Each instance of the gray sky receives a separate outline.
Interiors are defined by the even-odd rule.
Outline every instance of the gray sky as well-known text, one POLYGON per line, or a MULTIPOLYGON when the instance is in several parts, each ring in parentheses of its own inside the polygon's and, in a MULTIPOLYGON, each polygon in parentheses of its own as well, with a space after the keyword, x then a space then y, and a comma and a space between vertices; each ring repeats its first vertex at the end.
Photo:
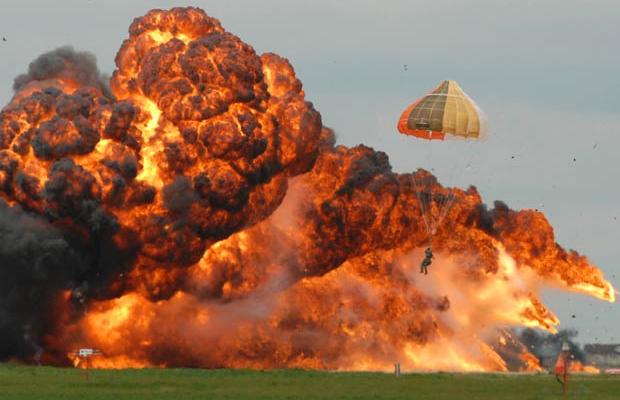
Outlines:
MULTIPOLYGON (((540 208, 555 228, 558 243, 581 252, 602 268, 615 287, 620 287, 618 261, 620 230, 620 171, 618 153, 620 146, 620 3, 615 0, 524 0, 511 2, 491 0, 292 1, 288 0, 244 1, 219 0, 187 2, 159 1, 49 1, 3 0, 0 15, 0 35, 8 40, 0 43, 0 104, 5 105, 12 95, 12 81, 38 54, 66 44, 95 53, 101 70, 110 73, 114 68, 114 57, 133 18, 144 14, 149 8, 196 5, 221 20, 224 27, 255 47, 258 52, 272 51, 290 59, 304 85, 307 96, 321 113, 325 124, 335 129, 340 143, 348 145, 363 143, 388 153, 395 171, 412 171, 422 164, 434 168, 442 182, 461 186, 475 183, 487 202, 502 198, 513 208, 540 208), (406 105, 445 79, 454 79, 487 112, 491 135, 480 145, 464 145, 461 141, 427 145, 395 133, 395 123, 406 105)), ((562 326, 580 329, 580 342, 620 342, 620 307, 575 294, 547 292, 543 298, 562 320, 562 326)))

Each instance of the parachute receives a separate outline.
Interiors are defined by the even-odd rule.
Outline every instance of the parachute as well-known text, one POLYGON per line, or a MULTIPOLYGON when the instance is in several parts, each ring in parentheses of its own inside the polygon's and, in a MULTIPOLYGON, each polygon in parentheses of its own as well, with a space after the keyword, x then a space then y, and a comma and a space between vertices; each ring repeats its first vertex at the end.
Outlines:
MULTIPOLYGON (((480 109, 475 103, 460 87, 457 82, 450 80, 444 80, 434 90, 409 105, 402 114, 398 122, 397 128, 400 133, 429 141, 444 140, 453 138, 474 141, 481 138, 485 135, 486 127, 485 120, 480 109)), ((433 193, 432 188, 436 178, 426 171, 418 171, 414 175, 415 190, 429 237, 429 242, 432 242, 432 237, 448 214, 457 197, 448 189, 441 193, 433 193)), ((462 159, 455 162, 464 164, 462 159)))
POLYGON ((478 107, 460 87, 457 82, 450 80, 445 80, 430 93, 424 96, 413 103, 402 113, 398 123, 398 130, 404 134, 430 140, 436 139, 443 140, 448 136, 460 137, 467 139, 478 139, 484 132, 484 120, 478 107))

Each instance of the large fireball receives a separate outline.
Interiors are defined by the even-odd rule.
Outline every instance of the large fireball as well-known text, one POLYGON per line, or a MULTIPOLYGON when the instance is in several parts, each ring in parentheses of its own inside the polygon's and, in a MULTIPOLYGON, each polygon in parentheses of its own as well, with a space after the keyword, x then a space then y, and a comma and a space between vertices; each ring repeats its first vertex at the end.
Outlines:
POLYGON ((101 367, 180 366, 272 368, 385 369, 396 360, 413 369, 489 370, 537 368, 526 349, 497 346, 506 326, 533 326, 552 331, 559 322, 537 297, 541 285, 549 284, 614 301, 614 289, 585 257, 556 245, 552 228, 541 213, 532 210, 514 211, 499 201, 489 210, 474 188, 451 190, 458 198, 437 233, 434 245, 438 258, 428 279, 421 278, 415 269, 427 239, 414 182, 423 178, 433 186, 434 203, 447 193, 432 175, 422 169, 412 174, 393 173, 386 155, 364 146, 349 148, 335 145, 334 135, 308 101, 289 61, 273 53, 259 54, 198 8, 176 8, 168 11, 154 10, 133 22, 116 58, 117 67, 109 82, 99 74, 92 56, 66 47, 41 55, 15 83, 16 95, 0 114, 0 359, 15 358, 67 364, 72 351, 79 346, 99 347, 106 355, 95 362, 101 367))

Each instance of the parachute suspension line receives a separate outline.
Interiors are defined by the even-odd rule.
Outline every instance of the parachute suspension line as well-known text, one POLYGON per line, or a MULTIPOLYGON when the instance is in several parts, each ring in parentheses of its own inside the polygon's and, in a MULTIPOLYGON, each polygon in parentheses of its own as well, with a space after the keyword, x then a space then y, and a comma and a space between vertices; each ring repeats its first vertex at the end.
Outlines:
MULTIPOLYGON (((432 214, 433 210, 434 197, 433 194, 433 184, 432 180, 429 180, 429 177, 426 177, 426 181, 425 183, 428 187, 429 194, 428 195, 428 202, 427 206, 428 212, 428 218, 430 222, 430 227, 428 231, 429 241, 429 247, 432 247, 432 238, 436 232, 437 226, 432 214)), ((431 156, 432 160, 437 160, 433 153, 433 145, 430 139, 428 144, 430 149, 427 153, 431 156)), ((435 176, 436 171, 434 171, 432 167, 429 167, 432 176, 435 176)))
MULTIPOLYGON (((432 234, 434 235, 441 225, 450 210, 456 199, 456 197, 450 188, 446 188, 448 194, 439 194, 437 202, 437 216, 433 220, 432 234)), ((445 176, 449 180, 453 178, 458 167, 460 166, 459 163, 453 163, 445 176)))
MULTIPOLYGON (((432 188, 430 188, 430 194, 426 194, 428 185, 425 181, 429 178, 421 178, 417 172, 413 174, 414 179, 415 191, 416 196, 420 204, 421 211, 427 234, 430 242, 433 234, 432 205, 432 188)), ((432 141, 428 139, 428 143, 424 146, 428 146, 424 153, 422 165, 427 166, 429 163, 429 158, 432 158, 432 141)))
MULTIPOLYGON (((428 177, 426 177, 429 190, 428 204, 427 207, 429 210, 429 219, 431 222, 431 230, 429 234, 429 246, 432 239, 432 237, 435 233, 436 232, 436 228, 432 214, 433 210, 433 205, 434 201, 433 194, 432 182, 428 182, 428 177)), ((436 171, 434 171, 431 167, 431 174, 436 171)))
MULTIPOLYGON (((454 193, 452 189, 448 189, 449 193, 444 199, 444 204, 442 207, 442 211, 438 219, 438 225, 440 225, 447 216, 452 207, 455 203, 458 197, 454 193)), ((481 150, 481 146, 476 146, 476 152, 472 156, 472 157, 468 159, 467 163, 464 167, 465 171, 471 168, 471 164, 474 158, 478 158, 477 157, 481 150)), ((468 141, 466 147, 471 150, 471 146, 474 146, 474 144, 468 141)), ((453 172, 454 170, 457 168, 453 168, 453 172)), ((468 151, 469 154, 471 151, 468 151)))
POLYGON ((429 219, 428 208, 422 192, 423 187, 421 179, 418 176, 417 172, 413 174, 414 180, 414 191, 418 200, 420 207, 421 212, 426 229, 427 233, 429 236, 429 241, 432 234, 432 229, 431 222, 429 219))
POLYGON ((445 198, 447 198, 443 205, 439 216, 438 215, 437 223, 438 227, 444 221, 455 202, 457 197, 452 193, 452 189, 448 189, 449 193, 445 198))
MULTIPOLYGON (((463 174, 467 179, 467 181, 472 182, 474 181, 472 172, 476 171, 475 167, 472 165, 476 159, 478 160, 483 147, 479 143, 470 141, 466 141, 465 148, 466 146, 467 152, 471 155, 468 159, 464 167, 465 171, 463 174)), ((449 203, 447 206, 444 218, 446 218, 449 212, 458 199, 458 197, 450 189, 449 203)))
POLYGON ((419 202, 423 219, 429 238, 429 242, 443 221, 444 221, 457 198, 451 189, 447 188, 447 194, 438 193, 436 203, 432 188, 433 182, 431 177, 420 178, 417 174, 413 174, 414 178, 415 192, 417 198, 419 202), (435 203, 437 211, 436 216, 433 215, 433 203, 435 203))
MULTIPOLYGON (((441 225, 458 199, 458 196, 455 195, 453 189, 447 188, 448 194, 440 197, 438 204, 440 204, 438 208, 439 212, 438 216, 433 223, 435 223, 434 232, 441 225)), ((467 160, 466 164, 462 165, 459 163, 454 163, 446 176, 449 180, 456 175, 456 171, 459 167, 469 171, 474 158, 475 160, 481 151, 481 146, 477 145, 474 143, 466 141, 467 153, 472 153, 472 145, 476 151, 467 160)))
MULTIPOLYGON (((447 193, 446 195, 442 195, 439 200, 438 213, 436 220, 436 224, 435 231, 441 225, 449 213, 457 198, 452 188, 446 187, 447 193)), ((446 175, 447 180, 451 180, 456 175, 456 171, 459 167, 464 168, 458 163, 454 163, 446 175)))
MULTIPOLYGON (((413 174, 414 179, 415 191, 416 196, 420 204, 421 211, 427 234, 429 243, 428 246, 432 247, 432 239, 438 228, 440 223, 441 216, 443 209, 443 204, 446 200, 444 196, 439 197, 439 201, 435 202, 435 196, 433 190, 433 179, 437 179, 428 176, 420 177, 418 173, 413 174), (437 211, 437 217, 434 216, 433 205, 436 205, 437 211)), ((428 144, 429 148, 425 153, 424 162, 423 164, 428 167, 428 159, 432 158, 432 152, 433 148, 430 139, 428 144)), ((436 172, 431 168, 429 168, 432 176, 436 172)))

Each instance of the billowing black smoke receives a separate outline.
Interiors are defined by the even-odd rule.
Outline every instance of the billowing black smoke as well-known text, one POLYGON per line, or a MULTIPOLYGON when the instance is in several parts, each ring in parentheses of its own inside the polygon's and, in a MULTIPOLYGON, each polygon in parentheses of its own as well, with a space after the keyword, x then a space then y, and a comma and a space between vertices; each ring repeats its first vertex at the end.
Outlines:
MULTIPOLYGON (((86 231, 77 231, 67 228, 51 215, 43 216, 28 212, 17 206, 10 206, 0 198, 0 361, 15 357, 25 360, 40 356, 45 335, 53 334, 61 322, 55 304, 61 291, 65 291, 73 304, 72 313, 80 313, 86 310, 88 298, 110 297, 109 291, 104 294, 100 290, 105 287, 132 262, 132 251, 120 251, 110 239, 114 231, 109 217, 93 204, 90 212, 84 213, 86 231)), ((88 210, 88 204, 81 204, 81 211, 88 210)))
POLYGON ((88 86, 98 88, 108 97, 113 97, 108 86, 108 79, 100 73, 96 63, 96 57, 92 53, 74 50, 72 46, 63 46, 54 50, 42 54, 29 64, 28 72, 15 78, 13 88, 16 92, 22 89, 32 82, 44 82, 57 79, 74 82, 80 86, 88 86))
POLYGON ((17 207, 10 207, 0 199, 0 360, 16 355, 24 357, 35 355, 39 352, 39 335, 51 321, 54 296, 58 290, 76 285, 75 279, 83 273, 86 264, 83 254, 73 248, 60 231, 38 217, 27 213, 17 207))

